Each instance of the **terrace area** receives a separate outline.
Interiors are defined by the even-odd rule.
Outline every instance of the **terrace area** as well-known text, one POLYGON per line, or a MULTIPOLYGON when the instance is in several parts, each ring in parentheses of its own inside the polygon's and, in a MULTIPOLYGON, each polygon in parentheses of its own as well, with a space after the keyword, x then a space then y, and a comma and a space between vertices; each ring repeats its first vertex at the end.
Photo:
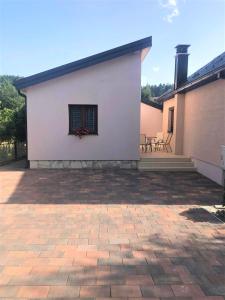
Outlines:
POLYGON ((125 299, 169 299, 222 300, 225 295, 224 281, 225 259, 225 248, 224 241, 225 225, 203 208, 221 202, 222 188, 211 181, 195 172, 148 172, 137 170, 26 170, 17 164, 16 168, 2 167, 0 173, 0 196, 1 202, 0 219, 0 298, 33 299, 125 299))

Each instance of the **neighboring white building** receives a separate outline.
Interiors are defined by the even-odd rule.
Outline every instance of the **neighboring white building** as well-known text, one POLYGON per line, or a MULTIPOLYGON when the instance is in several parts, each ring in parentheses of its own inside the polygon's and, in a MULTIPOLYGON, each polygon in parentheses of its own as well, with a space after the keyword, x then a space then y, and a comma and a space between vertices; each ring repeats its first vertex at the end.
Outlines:
POLYGON ((126 45, 79 60, 75 62, 18 80, 15 85, 22 94, 26 95, 27 109, 27 130, 28 158, 31 168, 60 168, 105 167, 136 168, 139 155, 140 113, 141 85, 141 63, 151 46, 151 36, 126 45), (80 134, 83 129, 88 129, 89 134, 80 138, 73 133, 80 134))

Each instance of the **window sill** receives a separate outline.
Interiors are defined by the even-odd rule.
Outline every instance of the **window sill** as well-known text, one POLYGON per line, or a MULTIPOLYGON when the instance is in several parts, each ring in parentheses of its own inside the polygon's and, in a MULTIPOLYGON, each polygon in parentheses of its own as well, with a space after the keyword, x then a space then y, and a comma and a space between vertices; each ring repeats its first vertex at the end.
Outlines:
MULTIPOLYGON (((98 136, 98 133, 90 133, 83 136, 94 136, 92 135, 98 136)), ((75 136, 77 136, 72 133, 68 133, 68 135, 75 136)))

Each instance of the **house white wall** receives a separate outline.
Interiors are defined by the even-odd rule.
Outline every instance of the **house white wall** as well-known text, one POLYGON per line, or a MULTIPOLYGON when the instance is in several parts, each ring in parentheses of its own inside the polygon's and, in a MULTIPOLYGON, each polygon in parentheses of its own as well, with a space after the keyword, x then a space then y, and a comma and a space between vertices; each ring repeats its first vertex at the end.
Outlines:
POLYGON ((156 136, 157 132, 161 132, 162 130, 162 111, 151 106, 141 102, 141 108, 140 127, 140 132, 141 134, 145 134, 150 137, 152 137, 156 136))
POLYGON ((77 71, 73 73, 32 86, 23 91, 27 94, 28 140, 28 158, 30 161, 45 160, 139 160, 140 109, 141 85, 141 55, 139 51, 135 53, 130 54, 77 71), (86 136, 81 139, 72 135, 68 135, 69 125, 68 104, 98 104, 98 135, 86 136))
POLYGON ((219 184, 223 184, 223 173, 221 167, 221 145, 225 145, 225 80, 221 79, 195 89, 184 94, 177 94, 174 98, 164 102, 163 109, 163 127, 164 137, 167 133, 168 125, 168 112, 170 107, 174 107, 174 129, 173 138, 171 143, 174 154, 183 154, 192 158, 198 171, 219 184), (179 111, 177 106, 182 104, 182 112, 179 111), (180 153, 175 153, 177 148, 180 153))
POLYGON ((221 145, 225 145, 225 80, 221 79, 203 86, 197 89, 195 89, 185 94, 184 125, 184 139, 183 150, 185 155, 192 157, 199 172, 210 178, 220 184, 222 183, 223 179, 221 167, 221 145))

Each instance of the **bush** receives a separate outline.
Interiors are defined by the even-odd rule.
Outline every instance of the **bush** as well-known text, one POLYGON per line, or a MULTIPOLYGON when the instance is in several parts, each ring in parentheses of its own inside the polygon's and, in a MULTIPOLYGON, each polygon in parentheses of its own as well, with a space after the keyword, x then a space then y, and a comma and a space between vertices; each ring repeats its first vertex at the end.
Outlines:
POLYGON ((8 76, 0 76, 0 141, 10 141, 14 140, 21 141, 25 141, 26 137, 26 125, 25 102, 24 97, 20 96, 16 89, 13 85, 13 82, 19 77, 13 76, 8 76))

